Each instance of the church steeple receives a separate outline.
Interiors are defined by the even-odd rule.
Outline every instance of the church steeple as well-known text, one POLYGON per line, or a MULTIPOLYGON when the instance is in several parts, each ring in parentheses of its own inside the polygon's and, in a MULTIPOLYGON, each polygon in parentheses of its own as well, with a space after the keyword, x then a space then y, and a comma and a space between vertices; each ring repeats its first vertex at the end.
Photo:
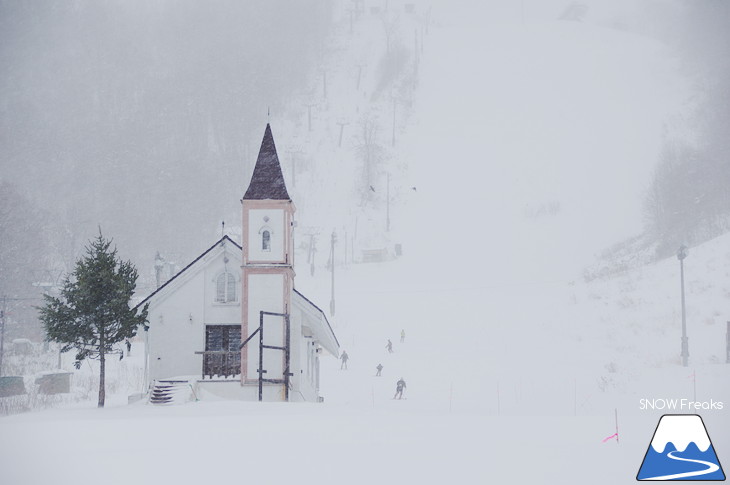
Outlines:
MULTIPOLYGON (((259 153, 249 186, 242 201, 242 295, 241 299, 242 315, 242 335, 248 336, 260 325, 262 312, 281 314, 291 314, 292 308, 294 243, 293 236, 295 207, 287 191, 275 147, 270 125, 267 124, 259 153)), ((282 355, 277 352, 267 352, 264 356, 255 346, 247 345, 242 350, 242 378, 244 383, 255 383, 261 375, 258 371, 264 369, 269 383, 277 382, 284 383, 290 374, 282 355)), ((275 348, 285 347, 284 336, 288 335, 281 317, 267 320, 266 344, 275 348)))
POLYGON ((277 154, 271 129, 269 124, 267 123, 261 146, 256 163, 249 186, 243 198, 245 200, 262 200, 266 199, 279 200, 290 200, 277 154))

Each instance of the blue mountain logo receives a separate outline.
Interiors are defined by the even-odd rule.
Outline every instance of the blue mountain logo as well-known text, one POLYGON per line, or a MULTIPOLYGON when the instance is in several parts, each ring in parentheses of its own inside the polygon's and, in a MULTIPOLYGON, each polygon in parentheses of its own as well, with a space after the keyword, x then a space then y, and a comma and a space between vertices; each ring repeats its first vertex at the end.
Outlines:
POLYGON ((700 415, 664 415, 660 419, 637 476, 636 480, 658 481, 683 480, 702 481, 724 481, 726 477, 700 415))

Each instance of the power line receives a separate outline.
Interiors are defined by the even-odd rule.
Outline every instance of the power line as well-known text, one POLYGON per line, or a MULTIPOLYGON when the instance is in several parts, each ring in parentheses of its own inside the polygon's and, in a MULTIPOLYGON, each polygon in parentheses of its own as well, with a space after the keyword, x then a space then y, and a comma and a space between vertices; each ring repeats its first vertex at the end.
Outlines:
POLYGON ((33 298, 10 298, 8 297, 4 299, 7 301, 40 301, 45 300, 42 298, 37 298, 39 297, 33 298))

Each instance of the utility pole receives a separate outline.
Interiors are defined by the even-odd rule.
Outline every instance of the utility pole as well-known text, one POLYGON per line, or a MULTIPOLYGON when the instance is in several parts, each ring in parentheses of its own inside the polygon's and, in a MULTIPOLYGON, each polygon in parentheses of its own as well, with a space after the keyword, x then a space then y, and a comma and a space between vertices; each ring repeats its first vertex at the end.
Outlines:
POLYGON ((418 35, 418 28, 414 29, 414 65, 417 67, 419 59, 418 35))
POLYGON ((164 266, 164 261, 158 250, 155 257, 155 264, 154 264, 156 276, 156 287, 159 289, 161 285, 161 278, 162 270, 164 266))
POLYGON ((688 248, 683 244, 678 250, 677 257, 680 262, 681 286, 681 296, 682 318, 682 330, 681 351, 682 363, 683 367, 687 367, 689 354, 688 345, 688 341, 686 325, 685 291, 684 282, 684 275, 683 262, 688 254, 688 248))
POLYGON ((386 232, 389 232, 390 228, 390 211, 389 207, 390 203, 390 173, 388 173, 387 175, 387 179, 386 202, 386 232))
POLYGON ((316 250, 315 245, 315 234, 313 233, 308 234, 310 239, 309 246, 307 261, 310 265, 310 275, 313 276, 315 271, 315 267, 314 258, 316 250))
POLYGON ((336 234, 334 230, 331 236, 331 291, 330 312, 331 316, 335 316, 335 252, 336 234))
POLYGON ((292 173, 291 177, 293 186, 296 187, 296 170, 297 162, 299 157, 305 153, 301 149, 297 142, 291 145, 287 150, 291 161, 292 173))
POLYGON ((2 370, 4 347, 5 320, 7 297, 3 295, 2 300, 2 308, 0 308, 0 376, 3 376, 2 370))
POLYGON ((395 140, 396 124, 396 98, 397 97, 393 96, 393 116, 392 137, 392 145, 394 148, 395 144, 395 140))
POLYGON ((362 76, 363 68, 363 64, 359 64, 357 65, 358 69, 357 79, 356 86, 356 90, 359 91, 360 89, 362 76))
POLYGON ((327 97, 327 75, 326 77, 327 71, 324 69, 319 70, 322 72, 323 76, 323 97, 326 101, 327 97))
POLYGON ((312 110, 311 112, 312 107, 316 106, 316 103, 305 104, 308 110, 308 131, 312 132, 312 115, 311 117, 312 110))
POLYGON ((415 90, 417 85, 418 74, 419 60, 418 32, 417 27, 414 31, 414 51, 413 74, 413 78, 412 89, 415 90))
POLYGON ((340 128, 339 135, 338 147, 342 147, 342 143, 344 127, 350 123, 344 122, 337 122, 340 128))
POLYGON ((149 332, 148 334, 149 327, 145 325, 144 328, 145 353, 144 358, 143 384, 142 392, 145 393, 148 391, 148 378, 149 372, 148 374, 149 358, 149 332))

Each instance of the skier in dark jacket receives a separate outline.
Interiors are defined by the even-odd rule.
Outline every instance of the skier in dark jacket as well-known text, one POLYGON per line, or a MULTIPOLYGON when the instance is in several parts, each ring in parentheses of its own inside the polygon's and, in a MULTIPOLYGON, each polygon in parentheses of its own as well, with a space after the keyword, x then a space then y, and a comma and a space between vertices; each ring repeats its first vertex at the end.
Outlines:
POLYGON ((389 338, 387 342, 386 349, 387 349, 389 353, 393 353, 393 349, 392 345, 393 345, 390 339, 389 338))
POLYGON ((402 377, 397 382, 396 392, 393 399, 402 399, 403 390, 406 388, 406 383, 402 377))
POLYGON ((377 371, 376 376, 381 376, 381 372, 383 368, 382 364, 379 363, 377 367, 376 368, 377 371))
POLYGON ((347 370, 347 362, 349 359, 349 357, 346 351, 343 351, 340 358, 342 362, 341 367, 342 370, 343 368, 346 370, 347 370))

